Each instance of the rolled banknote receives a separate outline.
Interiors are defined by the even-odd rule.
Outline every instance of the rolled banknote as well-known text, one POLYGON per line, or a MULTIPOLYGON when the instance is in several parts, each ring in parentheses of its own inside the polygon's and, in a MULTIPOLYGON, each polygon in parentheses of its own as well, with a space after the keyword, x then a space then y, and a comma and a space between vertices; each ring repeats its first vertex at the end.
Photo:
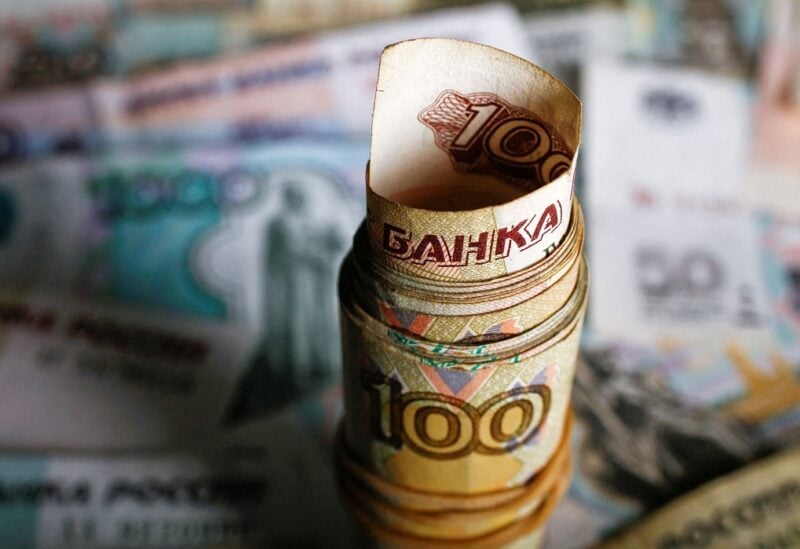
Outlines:
POLYGON ((443 40, 434 42, 419 40, 386 50, 382 59, 375 104, 367 194, 367 233, 373 256, 394 270, 424 279, 458 282, 487 280, 518 272, 538 262, 558 246, 569 228, 575 166, 580 136, 580 102, 566 87, 544 71, 512 55, 501 56, 494 50, 443 40), (469 70, 451 62, 467 52, 474 61, 469 70))
POLYGON ((575 287, 580 269, 580 258, 583 247, 583 218, 579 207, 575 201, 570 227, 562 245, 544 260, 513 275, 480 283, 460 283, 430 281, 399 273, 383 266, 364 251, 367 246, 365 231, 360 229, 355 241, 357 248, 352 255, 352 261, 366 261, 354 268, 354 291, 359 302, 369 314, 381 320, 389 326, 426 339, 445 343, 490 341, 526 331, 544 321, 564 305, 575 287))
MULTIPOLYGON (((501 294, 505 276, 511 278, 559 249, 568 227, 572 200, 571 182, 579 136, 580 105, 573 95, 544 71, 507 53, 477 44, 441 39, 407 41, 387 48, 381 61, 373 127, 372 155, 368 172, 367 244, 353 250, 423 286, 432 280, 451 293, 428 291, 428 300, 456 301, 460 290, 466 297, 484 284, 501 294), (444 265, 444 253, 462 254, 463 263, 444 265), (472 162, 451 147, 462 137, 472 162), (508 227, 505 222, 521 212, 529 217, 508 227), (469 241, 458 230, 485 231, 469 241)), ((578 237, 567 248, 567 260, 582 265, 564 303, 534 327, 490 341, 442 343, 420 336, 412 330, 391 327, 363 307, 354 289, 362 260, 345 261, 340 278, 340 304, 342 311, 346 410, 343 446, 359 464, 390 482, 413 491, 470 496, 519 488, 548 463, 562 438, 587 288, 587 272, 580 259, 578 237)))
POLYGON ((487 543, 487 537, 506 536, 509 529, 518 529, 520 520, 533 515, 541 515, 543 508, 549 507, 568 483, 571 467, 568 428, 558 450, 533 481, 518 489, 468 496, 414 491, 405 489, 369 472, 348 457, 346 451, 338 451, 339 464, 347 474, 340 475, 340 486, 352 506, 364 509, 361 520, 382 525, 389 531, 400 532, 417 540, 441 541, 482 542, 487 543))
POLYGON ((626 533, 603 544, 603 548, 674 547, 699 546, 713 548, 742 547, 790 547, 797 544, 800 531, 800 450, 792 449, 755 463, 728 476, 719 479, 679 499, 633 526, 626 533))
POLYGON ((523 334, 496 342, 478 345, 429 343, 390 329, 360 311, 344 287, 342 291, 346 413, 345 430, 347 445, 359 461, 393 482, 423 491, 470 494, 507 489, 523 484, 549 461, 563 434, 586 291, 586 275, 584 271, 568 303, 546 323, 523 334))
POLYGON ((370 542, 377 540, 380 547, 393 548, 426 548, 457 547, 476 548, 532 549, 540 546, 547 521, 566 490, 570 473, 569 460, 564 467, 560 460, 549 465, 525 496, 523 502, 513 502, 504 509, 487 508, 462 514, 438 510, 434 514, 410 513, 375 499, 368 493, 354 494, 345 483, 344 489, 345 497, 370 542), (500 526, 487 531, 492 524, 500 526), (497 521, 504 514, 509 517, 497 521))

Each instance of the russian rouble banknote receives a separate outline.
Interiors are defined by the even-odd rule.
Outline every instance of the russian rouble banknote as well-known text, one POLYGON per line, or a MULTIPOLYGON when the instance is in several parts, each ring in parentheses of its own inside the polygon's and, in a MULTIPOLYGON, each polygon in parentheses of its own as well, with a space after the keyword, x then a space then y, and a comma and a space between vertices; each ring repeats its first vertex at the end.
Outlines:
POLYGON ((681 498, 643 520, 628 531, 601 546, 605 548, 636 548, 646 546, 670 547, 692 545, 723 549, 730 546, 779 547, 796 545, 800 534, 798 495, 800 450, 794 449, 784 451, 711 483, 681 498))
POLYGON ((304 1, 268 0, 247 1, 241 0, 159 1, 139 0, 81 0, 77 2, 11 2, 0 9, 0 92, 38 89, 63 84, 84 82, 98 76, 124 76, 161 64, 188 58, 205 57, 252 46, 265 38, 347 24, 359 23, 438 6, 437 1, 393 0, 380 2, 333 0, 304 1))
POLYGON ((245 327, 168 314, 155 315, 118 306, 91 304, 58 294, 38 291, 3 292, 0 302, 0 389, 1 399, 0 444, 3 448, 28 449, 113 449, 193 446, 206 444, 222 431, 238 385, 245 373, 255 336, 245 327))
POLYGON ((321 34, 218 59, 188 63, 128 80, 102 80, 86 86, 76 86, 13 96, 0 105, 0 157, 34 156, 61 150, 90 149, 102 142, 117 145, 235 141, 314 134, 367 136, 379 55, 386 43, 432 34, 489 44, 527 58, 531 56, 524 28, 515 10, 507 5, 494 4, 466 9, 445 10, 410 18, 321 34))
POLYGON ((800 424, 798 260, 799 229, 787 210, 753 212, 744 198, 751 145, 748 121, 750 102, 745 82, 689 69, 597 62, 588 67, 583 83, 586 113, 584 194, 588 206, 587 236, 592 277, 589 335, 584 342, 584 363, 577 373, 574 399, 578 418, 573 444, 578 459, 569 496, 553 518, 550 542, 553 547, 579 547, 591 544, 680 494, 773 450, 799 441, 800 424), (557 534, 578 523, 581 535, 557 534))
POLYGON ((625 12, 619 7, 610 3, 590 3, 574 9, 536 12, 524 16, 525 25, 535 62, 566 84, 580 97, 581 93, 581 74, 585 65, 591 63, 598 58, 617 58, 624 52, 626 21, 625 12))
POLYGON ((747 96, 743 82, 693 71, 597 62, 588 67, 585 80, 587 163, 585 194, 589 205, 589 258, 593 267, 592 330, 597 337, 659 344, 706 337, 711 333, 758 335, 764 331, 767 316, 766 289, 760 270, 756 222, 741 200, 748 149, 747 96))
POLYGON ((796 1, 780 0, 772 3, 769 34, 766 39, 761 58, 757 94, 753 164, 749 172, 747 192, 748 201, 759 208, 779 212, 783 217, 800 218, 800 174, 800 71, 800 62, 796 53, 800 47, 800 6, 796 1))
POLYGON ((765 14, 768 1, 761 0, 626 0, 628 18, 627 51, 635 57, 678 65, 697 67, 730 74, 747 75, 752 74, 763 36, 765 14))
POLYGON ((57 452, 4 452, 0 457, 0 536, 8 546, 38 548, 61 547, 157 547, 265 546, 354 547, 354 530, 338 499, 332 469, 330 448, 340 413, 340 392, 337 386, 312 393, 281 412, 264 419, 249 422, 225 433, 214 447, 201 451, 57 452))
MULTIPOLYGON (((329 381, 339 373, 340 351, 335 287, 337 268, 364 213, 363 172, 368 151, 365 142, 283 141, 251 148, 195 148, 172 152, 58 158, 21 165, 0 175, 0 285, 22 297, 44 288, 80 299, 105 300, 143 310, 153 326, 168 325, 166 314, 188 315, 233 328, 240 325, 257 334, 242 350, 214 363, 226 378, 222 386, 234 387, 226 408, 227 420, 238 421, 285 403, 303 391, 329 381)), ((21 350, 32 335, 19 334, 21 350)), ((178 333, 191 334, 177 323, 178 333)))

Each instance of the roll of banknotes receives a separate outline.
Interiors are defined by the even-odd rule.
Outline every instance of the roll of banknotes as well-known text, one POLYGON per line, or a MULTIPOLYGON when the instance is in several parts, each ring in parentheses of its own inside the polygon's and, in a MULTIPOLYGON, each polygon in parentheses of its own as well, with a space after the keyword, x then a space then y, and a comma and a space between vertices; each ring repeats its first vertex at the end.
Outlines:
POLYGON ((373 121, 371 158, 367 173, 367 216, 341 269, 339 288, 343 341, 345 412, 338 454, 340 488, 353 513, 372 535, 387 546, 439 546, 454 543, 485 547, 536 543, 544 522, 563 491, 571 469, 567 441, 569 400, 588 287, 588 273, 582 254, 585 225, 572 192, 579 139, 580 103, 566 87, 544 71, 508 53, 478 44, 440 38, 401 42, 386 49, 382 55, 373 121))
POLYGON ((369 314, 392 327, 429 340, 446 343, 475 343, 493 341, 529 330, 547 319, 566 303, 577 282, 584 237, 584 222, 580 207, 575 200, 570 226, 562 244, 548 257, 517 273, 475 284, 432 281, 411 276, 383 267, 366 250, 366 236, 363 228, 357 233, 354 245, 356 249, 349 260, 358 263, 353 266, 353 288, 358 300, 369 314))

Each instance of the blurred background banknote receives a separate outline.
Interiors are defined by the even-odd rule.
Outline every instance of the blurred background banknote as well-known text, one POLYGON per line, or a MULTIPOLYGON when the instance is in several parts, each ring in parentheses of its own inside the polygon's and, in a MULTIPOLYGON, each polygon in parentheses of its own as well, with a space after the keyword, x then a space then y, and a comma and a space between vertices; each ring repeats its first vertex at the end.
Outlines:
POLYGON ((337 498, 330 449, 341 410, 339 326, 335 272, 364 214, 364 177, 378 58, 385 44, 414 37, 443 36, 486 43, 532 60, 565 81, 583 100, 585 124, 577 191, 584 205, 592 291, 575 383, 572 487, 550 522, 544 544, 551 549, 592 546, 664 506, 627 539, 653 539, 672 514, 669 502, 719 476, 800 442, 800 53, 798 0, 670 0, 660 1, 520 0, 504 4, 453 0, 79 0, 0 3, 0 469, 0 539, 22 547, 298 545, 351 547, 359 541, 337 498))
POLYGON ((17 547, 76 547, 299 546, 319 546, 350 547, 355 543, 352 528, 338 500, 324 445, 332 440, 338 401, 336 389, 311 393, 285 410, 265 419, 246 423, 226 433, 216 444, 202 451, 54 452, 5 452, 0 461, 0 535, 6 544, 17 547))
POLYGON ((226 384, 240 385, 239 399, 230 412, 236 420, 288 401, 299 391, 331 380, 339 368, 339 343, 335 327, 338 322, 335 295, 336 269, 363 214, 362 173, 367 144, 356 142, 281 141, 252 147, 191 149, 169 152, 49 159, 19 166, 0 175, 0 202, 8 213, 0 243, 0 282, 23 293, 40 288, 56 289, 75 297, 111 300, 150 310, 157 327, 164 320, 163 311, 193 315, 254 331, 246 351, 249 364, 234 371, 235 359, 227 365, 226 384))
POLYGON ((520 19, 510 7, 496 4, 461 10, 449 10, 381 24, 370 25, 301 38, 215 59, 189 62, 125 80, 114 79, 21 94, 0 104, 0 160, 64 150, 87 150, 103 144, 122 145, 186 144, 192 142, 231 142, 302 135, 367 136, 379 54, 388 42, 433 34, 485 43, 528 57, 528 44, 520 19))

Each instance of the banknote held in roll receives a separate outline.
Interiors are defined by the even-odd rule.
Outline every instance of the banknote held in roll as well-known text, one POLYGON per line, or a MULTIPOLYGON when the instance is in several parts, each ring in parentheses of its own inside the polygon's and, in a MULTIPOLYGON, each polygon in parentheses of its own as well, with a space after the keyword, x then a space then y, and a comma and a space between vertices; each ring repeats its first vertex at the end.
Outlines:
POLYGON ((487 280, 520 271, 544 258, 560 243, 569 228, 575 161, 579 145, 580 103, 562 83, 521 59, 508 56, 498 63, 498 51, 476 45, 471 49, 489 76, 477 79, 459 63, 430 63, 431 57, 421 54, 421 47, 438 49, 435 59, 460 59, 457 41, 439 40, 434 43, 413 40, 387 49, 383 57, 373 127, 371 161, 368 171, 368 231, 372 248, 388 267, 416 276, 438 280, 467 281, 487 280), (415 85, 407 85, 412 74, 415 85))

